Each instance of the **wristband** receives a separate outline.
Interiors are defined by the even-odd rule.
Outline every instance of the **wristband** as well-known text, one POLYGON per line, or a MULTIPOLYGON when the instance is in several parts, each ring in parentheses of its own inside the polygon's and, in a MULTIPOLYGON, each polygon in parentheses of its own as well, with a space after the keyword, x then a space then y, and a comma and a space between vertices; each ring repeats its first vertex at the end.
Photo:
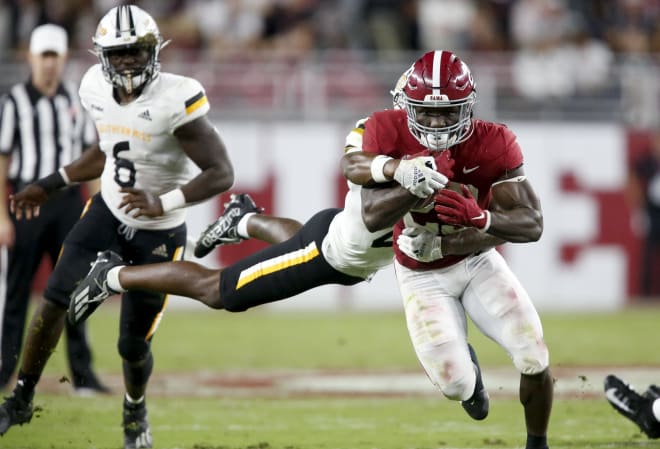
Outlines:
POLYGON ((378 155, 373 159, 370 167, 371 175, 372 179, 377 183, 382 183, 390 181, 386 177, 383 171, 385 165, 388 161, 393 159, 391 157, 383 155, 378 155))
POLYGON ((486 210, 484 212, 486 216, 486 222, 484 226, 480 228, 477 228, 478 231, 482 233, 486 233, 490 227, 491 223, 491 215, 490 211, 486 210))
POLYGON ((67 185, 66 178, 63 177, 59 171, 58 171, 36 181, 35 184, 39 186, 45 190, 47 194, 49 194, 67 185))
POLYGON ((186 202, 185 197, 181 189, 175 189, 159 196, 164 214, 168 212, 185 206, 186 202))
POLYGON ((65 185, 69 185, 72 184, 63 166, 58 171, 64 181, 65 185))

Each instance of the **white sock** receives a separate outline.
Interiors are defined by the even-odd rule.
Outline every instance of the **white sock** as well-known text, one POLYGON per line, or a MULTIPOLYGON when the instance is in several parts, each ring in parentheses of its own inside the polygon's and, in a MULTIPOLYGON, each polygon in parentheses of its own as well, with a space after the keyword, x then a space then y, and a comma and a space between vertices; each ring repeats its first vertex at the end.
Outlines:
POLYGON ((655 417, 658 422, 660 422, 660 398, 659 398, 655 400, 652 405, 652 410, 655 417))
POLYGON ((126 401, 131 404, 138 404, 144 401, 144 395, 137 399, 137 400, 130 397, 131 396, 127 393, 126 392, 125 397, 126 401))
POLYGON ((240 219, 238 224, 237 225, 237 232, 239 236, 246 239, 250 238, 250 236, 247 229, 247 223, 249 219, 252 215, 255 215, 255 212, 251 212, 246 214, 240 219))
POLYGON ((119 271, 125 266, 117 266, 112 268, 108 271, 106 279, 108 287, 113 290, 117 292, 126 292, 127 290, 122 287, 119 281, 119 271))

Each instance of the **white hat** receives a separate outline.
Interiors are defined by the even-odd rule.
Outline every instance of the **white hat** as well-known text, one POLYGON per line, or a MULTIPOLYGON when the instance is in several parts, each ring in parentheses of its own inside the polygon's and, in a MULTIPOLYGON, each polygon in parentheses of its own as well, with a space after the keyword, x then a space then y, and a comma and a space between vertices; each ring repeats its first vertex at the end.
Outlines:
POLYGON ((45 24, 34 29, 31 34, 29 49, 31 54, 41 54, 48 51, 54 52, 60 55, 66 54, 68 50, 68 40, 66 30, 59 26, 52 24, 45 24))

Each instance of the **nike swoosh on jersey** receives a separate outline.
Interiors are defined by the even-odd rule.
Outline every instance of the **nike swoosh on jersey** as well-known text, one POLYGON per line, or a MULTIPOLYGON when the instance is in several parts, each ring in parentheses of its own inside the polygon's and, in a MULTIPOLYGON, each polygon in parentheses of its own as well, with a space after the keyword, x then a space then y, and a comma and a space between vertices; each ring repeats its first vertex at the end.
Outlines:
POLYGON ((627 404, 626 404, 617 397, 615 393, 616 393, 617 389, 615 388, 611 388, 607 390, 606 390, 605 394, 608 400, 617 407, 627 412, 632 414, 633 412, 628 406, 627 404))
POLYGON ((464 174, 468 174, 475 171, 476 170, 481 166, 478 165, 473 167, 472 167, 468 169, 467 167, 463 167, 462 171, 463 171, 464 174))

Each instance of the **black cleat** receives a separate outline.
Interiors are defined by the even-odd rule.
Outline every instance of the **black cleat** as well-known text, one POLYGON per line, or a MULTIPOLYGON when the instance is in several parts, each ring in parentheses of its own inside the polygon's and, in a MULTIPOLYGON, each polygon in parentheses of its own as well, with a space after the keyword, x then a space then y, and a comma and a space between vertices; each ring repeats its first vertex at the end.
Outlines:
POLYGON ((613 375, 608 375, 605 379, 604 384, 605 396, 608 401, 616 411, 635 423, 640 429, 644 433, 651 439, 660 438, 660 424, 653 414, 652 407, 653 403, 660 395, 660 389, 654 385, 650 386, 648 391, 641 395, 632 387, 613 375))
POLYGON ((29 423, 33 414, 33 409, 32 402, 23 400, 20 394, 15 390, 11 396, 5 398, 5 402, 0 405, 0 436, 4 435, 12 425, 22 425, 25 423, 29 423))
POLYGON ((484 386, 479 363, 473 347, 468 343, 468 348, 470 353, 470 357, 476 369, 476 380, 474 392, 470 398, 460 403, 469 416, 475 420, 483 420, 488 416, 489 410, 489 396, 484 386))
POLYGON ((249 213, 261 213, 263 209, 257 207, 252 198, 247 194, 231 194, 229 202, 225 203, 225 209, 222 215, 203 232, 196 243, 194 251, 194 256, 200 258, 205 256, 209 253, 217 246, 226 244, 237 243, 245 239, 238 235, 237 226, 242 217, 249 213))
POLYGON ((646 392, 642 395, 645 397, 654 400, 660 398, 660 388, 656 385, 650 385, 646 392))
POLYGON ((91 268, 86 277, 81 280, 71 295, 68 311, 68 319, 70 323, 75 325, 84 321, 110 296, 119 293, 109 288, 107 284, 107 273, 111 268, 125 264, 121 257, 113 251, 107 250, 98 253, 96 260, 93 262, 91 268))
POLYGON ((144 400, 138 404, 131 404, 125 398, 123 406, 124 449, 152 448, 153 442, 147 415, 146 402, 144 400))

